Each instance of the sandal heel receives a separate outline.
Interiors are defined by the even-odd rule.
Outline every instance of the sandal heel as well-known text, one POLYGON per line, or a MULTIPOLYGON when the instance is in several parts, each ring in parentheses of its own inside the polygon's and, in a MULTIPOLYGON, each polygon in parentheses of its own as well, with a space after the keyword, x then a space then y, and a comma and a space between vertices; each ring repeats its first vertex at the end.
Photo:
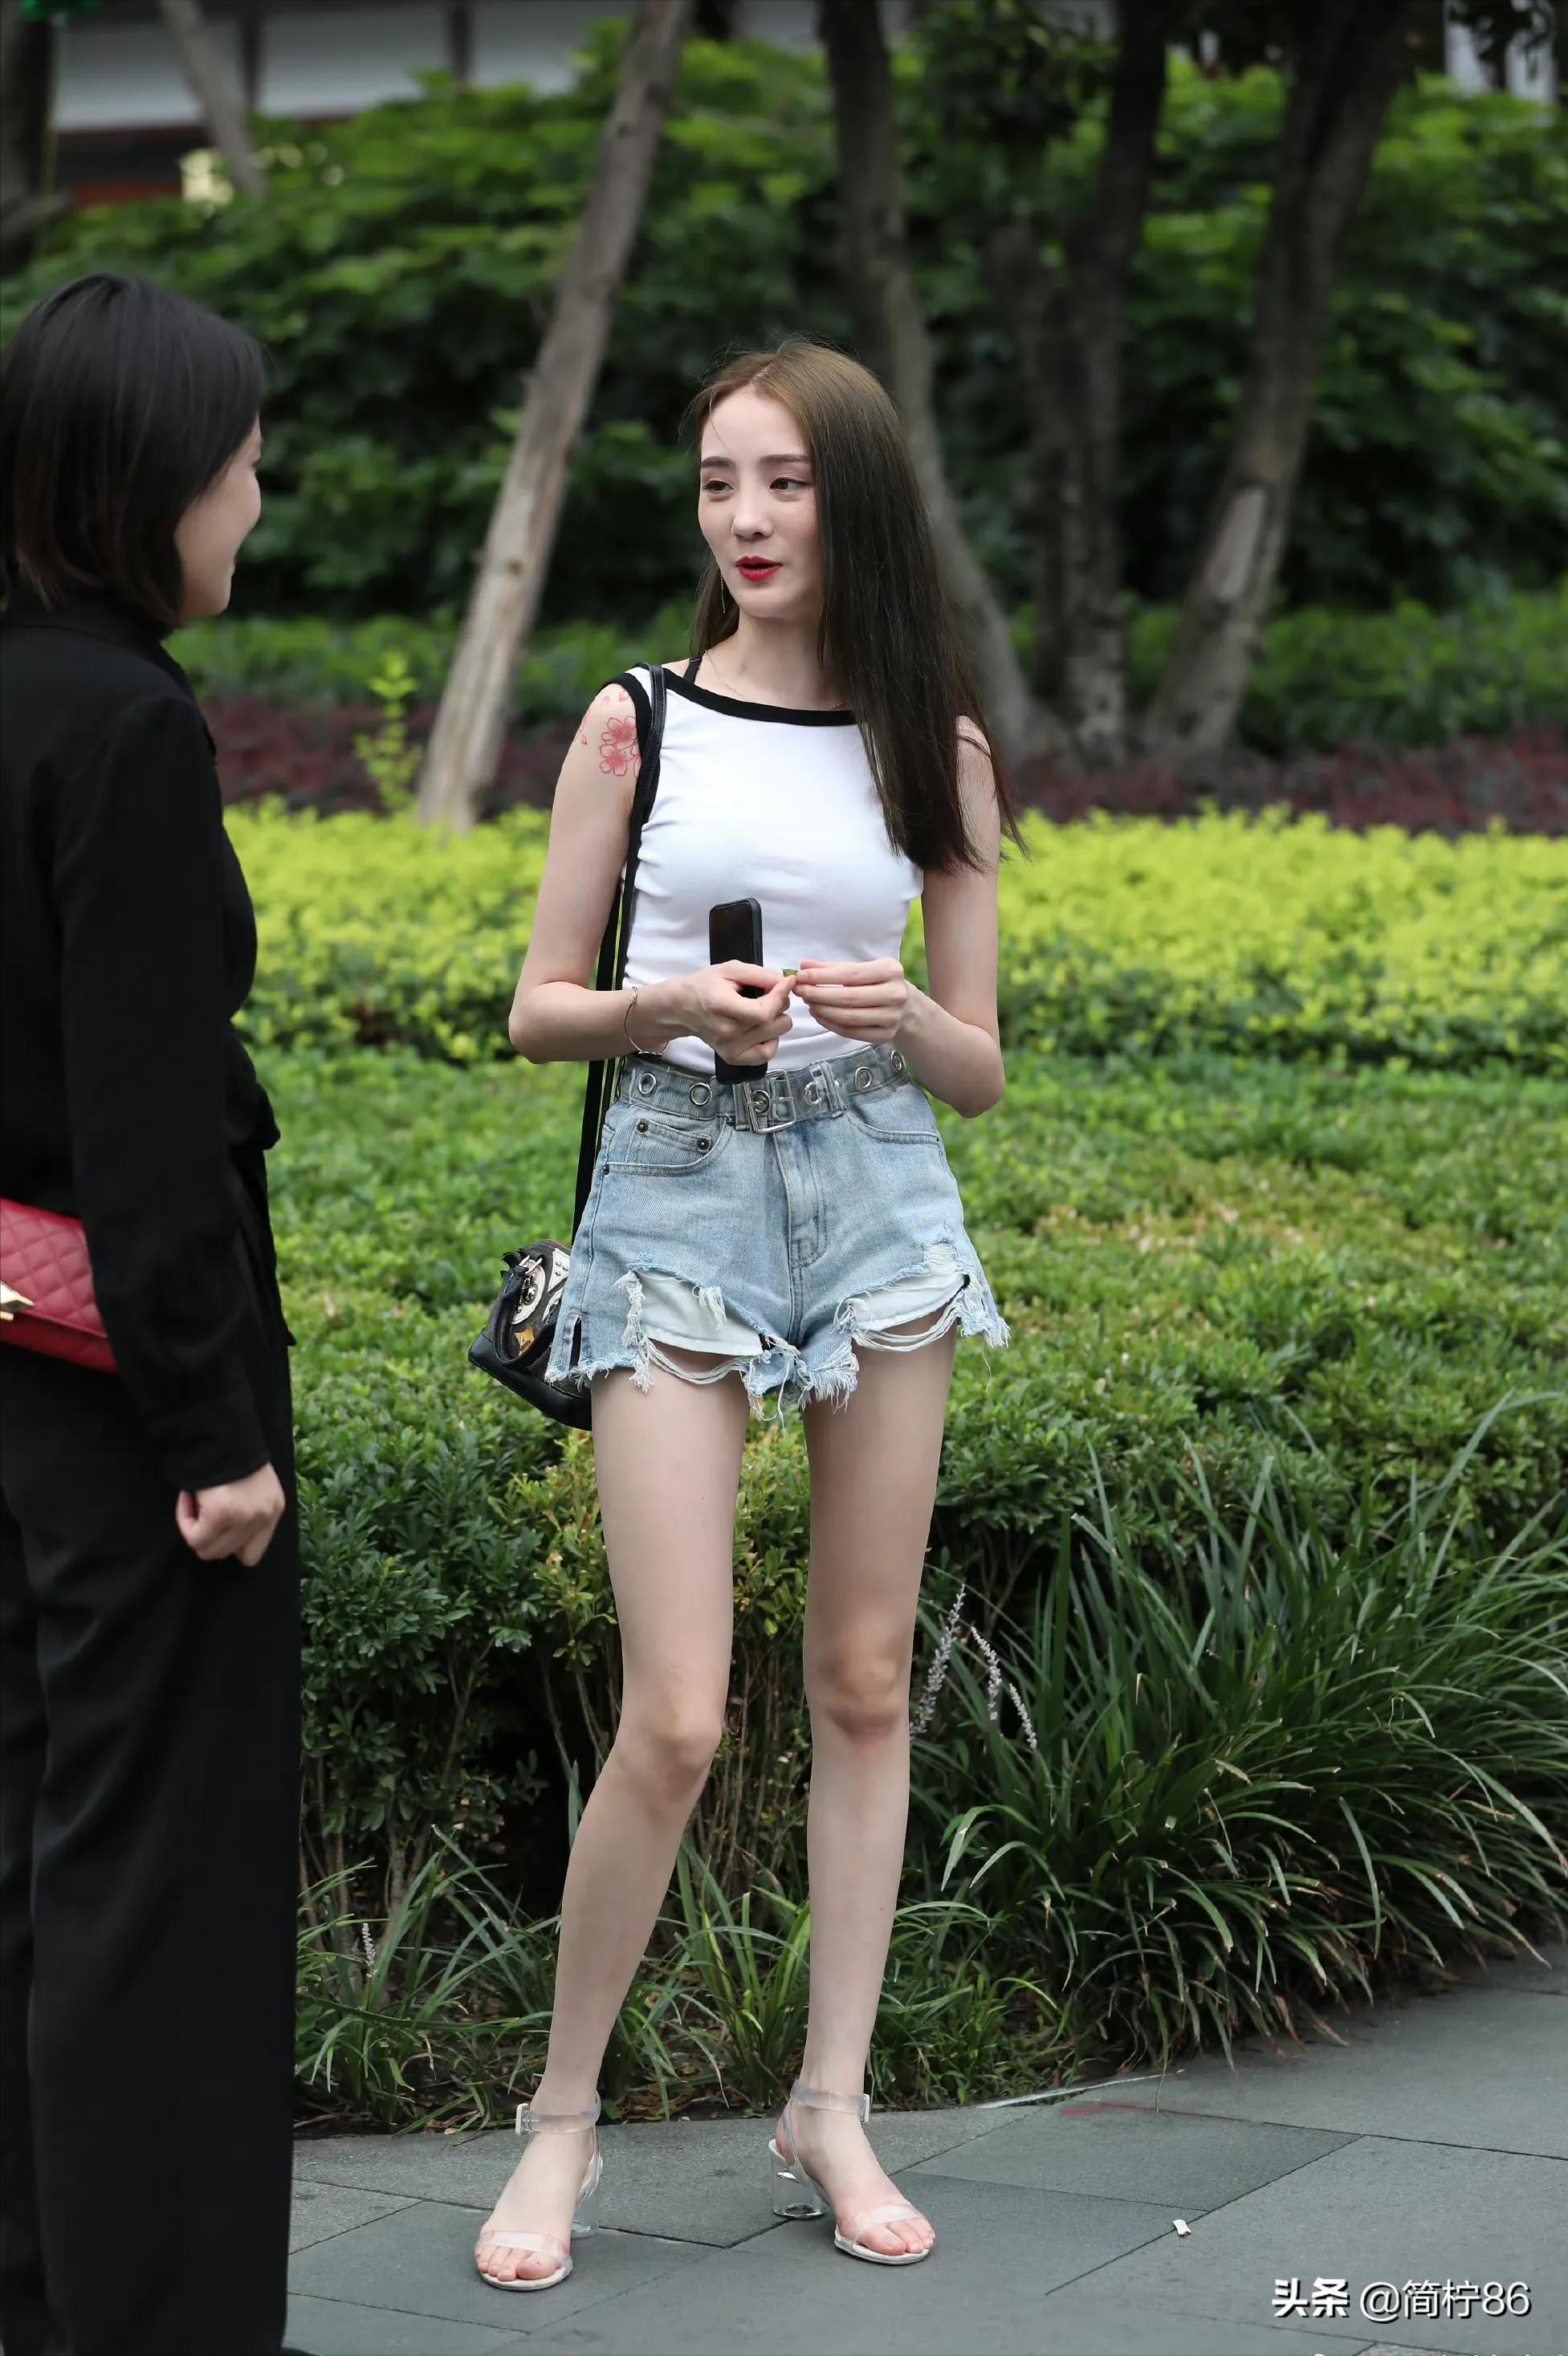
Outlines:
MULTIPOLYGON (((788 2156, 775 2136, 768 2146, 775 2170, 773 2213, 780 2218, 819 2218, 828 2213, 831 2204, 800 2156, 790 2106, 857 2115, 863 2127, 870 2115, 870 2097, 864 2093, 852 2097, 795 2081, 779 2130, 788 2144, 788 2156)), ((934 2245, 934 2237, 917 2249, 886 2253, 870 2247, 859 2237, 867 2229, 910 2220, 930 2226, 913 2205, 901 2199, 859 2209, 846 2221, 834 2214, 834 2248, 848 2256, 882 2266, 906 2266, 923 2261, 934 2245)))
POLYGON ((599 2229, 597 2217, 603 2163, 596 2138, 594 2154, 589 2176, 581 2190, 571 2226, 571 2238, 574 2240, 591 2238, 599 2229))
POLYGON ((773 2170, 773 2211, 775 2217, 784 2220, 815 2220, 827 2213, 826 2205, 793 2165, 784 2160, 771 2142, 770 2152, 773 2170))

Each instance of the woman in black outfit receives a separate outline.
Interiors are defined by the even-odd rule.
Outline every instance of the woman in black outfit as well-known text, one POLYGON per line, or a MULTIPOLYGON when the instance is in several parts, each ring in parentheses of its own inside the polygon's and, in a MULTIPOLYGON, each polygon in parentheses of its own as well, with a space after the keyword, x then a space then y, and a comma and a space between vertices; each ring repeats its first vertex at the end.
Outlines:
POLYGON ((230 1024, 253 980, 256 932, 245 882, 224 830, 211 743, 187 680, 160 642, 174 626, 227 605, 236 552, 256 520, 261 353, 249 337, 176 295, 99 274, 60 288, 27 316, 0 361, 3 751, 0 755, 0 1194, 82 1221, 115 1375, 0 1347, 0 2342, 18 2356, 277 2356, 283 2327, 291 2140, 293 1916, 297 1885, 298 1576, 287 1344, 268 1220, 264 1155, 278 1135, 267 1098, 230 1024))

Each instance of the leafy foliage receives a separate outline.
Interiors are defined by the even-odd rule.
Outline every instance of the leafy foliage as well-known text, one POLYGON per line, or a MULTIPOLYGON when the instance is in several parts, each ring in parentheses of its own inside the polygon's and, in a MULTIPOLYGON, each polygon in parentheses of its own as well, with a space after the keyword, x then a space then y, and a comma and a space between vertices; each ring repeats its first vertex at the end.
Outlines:
MULTIPOLYGON (((1568 722, 1568 575, 1538 595, 1490 596, 1440 616, 1413 601, 1371 615, 1307 606, 1279 614, 1265 629, 1251 678, 1240 731, 1245 743, 1278 755, 1332 750, 1354 741, 1431 746, 1465 734, 1495 735, 1537 721, 1568 722)), ((1149 608, 1134 620, 1129 648, 1135 688, 1151 694, 1174 635, 1175 613, 1149 608)))
MULTIPOLYGON (((1447 607, 1510 582, 1542 586, 1558 573, 1568 508, 1568 307, 1555 291, 1568 274, 1568 138, 1561 116, 1502 96, 1466 97, 1431 79, 1400 95, 1376 156, 1337 289, 1281 589, 1285 602, 1376 607, 1411 597, 1447 607)), ((1239 393, 1282 103, 1279 76, 1261 67, 1230 80, 1177 69, 1168 90, 1146 236, 1128 298, 1121 500, 1128 582, 1144 599, 1179 597, 1224 458, 1239 393)), ((999 149, 953 144, 912 102, 905 127, 922 159, 912 181, 933 199, 923 232, 965 239, 923 282, 944 365, 949 444, 978 537, 1006 593, 1024 595, 1029 567, 1017 502, 1024 420, 1015 357, 976 264, 989 226, 1004 209, 1020 209, 1058 248, 1066 215, 1088 200, 1099 149, 1099 115, 1090 109, 1020 175, 999 149)))
MULTIPOLYGON (((1346 1531, 1332 1536, 1265 1461, 1243 1511, 1220 1508, 1196 1454, 1177 1474, 1185 1543, 1162 1546, 1158 1572, 1103 1483, 1017 1624, 994 1616, 983 1648, 1019 1705, 1017 1728, 993 1705, 965 1646, 944 1647, 932 1614, 939 1719, 914 1748, 909 1890, 897 1914, 872 2049, 876 2090, 884 2102, 975 2101, 1125 2060, 1168 2062, 1190 2046, 1292 2031, 1305 2012, 1443 1969, 1454 1952, 1506 1953, 1531 1929, 1562 1929, 1568 1909, 1568 1670, 1560 1611, 1568 1536, 1560 1499, 1498 1550, 1480 1546, 1464 1508, 1463 1473, 1485 1427, 1444 1474, 1387 1510, 1363 1493, 1346 1531)), ((365 2119, 482 2125, 542 2062, 553 1934, 444 1838, 376 1933, 352 1912, 345 1875, 308 1891, 302 1912, 299 2075, 307 2094, 365 2119)), ((734 1898, 706 1860, 701 1834, 678 1859, 675 1899, 624 2007, 606 2062, 605 2086, 622 2116, 707 2100, 762 2110, 798 2066, 805 2035, 809 1910, 772 1872, 734 1898)))
MULTIPOLYGON (((48 287, 86 266, 132 268, 206 299, 261 335, 272 352, 266 513, 247 553, 249 589, 263 611, 420 614, 462 601, 505 458, 507 434, 592 167, 622 32, 602 27, 570 91, 460 91, 434 77, 425 97, 311 132, 272 127, 266 205, 190 206, 173 199, 80 216, 51 232, 46 257, 0 288, 0 333, 48 287)), ((1508 580, 1539 587, 1558 571, 1568 498, 1563 386, 1568 380, 1568 134, 1560 117, 1502 96, 1464 99, 1431 80, 1400 99, 1346 261, 1285 581, 1290 600, 1379 605, 1406 595, 1445 606, 1508 580)), ((721 351, 802 327, 842 340, 849 325, 836 283, 831 133, 819 62, 758 44, 693 41, 571 487, 548 591, 547 617, 635 618, 692 588, 699 551, 677 423, 696 382, 721 351)), ((1263 66, 1234 80, 1173 75, 1148 231, 1131 301, 1122 510, 1131 586, 1144 599, 1178 595, 1213 489, 1232 412, 1279 111, 1278 77, 1263 66)), ((1022 204, 1049 224, 1089 186, 1100 132, 1093 70, 1072 85, 1071 122, 1047 147, 1042 186, 1021 186, 1012 148, 954 141, 942 85, 909 44, 899 70, 912 233, 935 345, 948 456, 976 539, 1009 601, 1023 597, 1029 570, 1019 500, 1023 421, 1010 339, 977 268, 977 245, 998 204, 1022 204)))
MULTIPOLYGON (((1079 826, 1026 820, 1029 860, 1008 859, 1000 879, 1001 927, 1008 947, 998 999, 1005 1044, 1151 1057, 1201 1046, 1347 1062, 1392 1062, 1463 1069, 1500 1059, 1521 1070, 1562 1073, 1568 1052, 1568 854, 1557 842, 1520 836, 1410 837, 1386 827, 1358 838, 1310 818, 1213 812, 1172 825, 1093 814, 1079 826)), ((229 824, 257 898, 262 932, 260 979, 242 1022, 261 1046, 405 1043, 459 1063, 510 1057, 506 1024, 544 857, 548 821, 538 810, 514 809, 469 837, 427 835, 407 818, 290 816, 268 803, 231 812, 229 824)), ((924 963, 917 903, 904 955, 917 980, 924 963)))
MULTIPOLYGON (((494 1877, 444 1839, 391 1915, 367 1919, 346 1877, 333 1877, 306 1890, 301 1909, 296 2073, 301 2097, 316 2114, 382 2126, 483 2126, 503 2117, 544 2066, 558 1922, 529 1918, 494 1877)), ((599 2081, 613 2117, 672 2116, 698 2101, 765 2110, 799 2060, 804 2026, 808 1908, 771 1889, 731 1902, 697 1850, 682 1846, 673 1895, 613 2032, 599 2081)), ((873 2063, 879 2095, 912 2104, 976 2100, 1036 2084, 1056 2057, 1048 2000, 985 1961, 990 1922, 980 1909, 947 1898, 901 1906, 894 1919, 873 2063)))
POLYGON ((1465 1458, 1390 1515, 1363 1499, 1347 1530, 1330 1535, 1265 1465, 1243 1520, 1216 1511, 1200 1468, 1176 1476, 1203 1526, 1199 1542, 1158 1574, 1104 1490, 1082 1524, 1086 1547, 1075 1564, 1069 1548, 1002 1658, 1043 1739, 1032 1749, 988 1710, 974 1667, 956 1655, 948 1676, 958 1708, 920 1752, 918 1803, 944 1858, 939 1887, 992 1910, 1010 1928, 1013 1967, 1056 1991, 1082 2039, 1164 2062, 1187 2046, 1290 2027, 1296 2004, 1371 1996, 1390 1973, 1437 1966, 1456 1941, 1506 1949, 1522 1918, 1562 1922, 1568 1897, 1568 1668, 1559 1612, 1568 1544, 1561 1500, 1498 1553, 1474 1545, 1454 1495, 1465 1458))
MULTIPOLYGON (((1244 744, 1285 757, 1368 741, 1382 745, 1428 746, 1469 734, 1493 735, 1544 722, 1568 725, 1568 578, 1547 593, 1488 598, 1442 616, 1413 603, 1376 616, 1311 607, 1278 614, 1264 633, 1241 723, 1244 744)), ((322 798, 302 751, 322 739, 350 744, 319 711, 304 710, 269 753, 253 742, 261 716, 251 707, 367 705, 375 677, 389 660, 407 662, 413 682, 415 732, 429 722, 421 700, 437 695, 455 645, 455 621, 381 616, 352 625, 308 616, 283 623, 238 615, 183 630, 172 644, 216 719, 226 786, 238 794, 278 790, 305 801, 322 798)), ((644 627, 602 621, 561 624, 538 633, 517 675, 515 714, 518 729, 571 729, 604 681, 635 662, 679 654, 689 637, 690 604, 677 599, 644 627)), ((1168 652, 1177 616, 1171 608, 1146 608, 1135 616, 1129 645, 1135 688, 1149 693, 1168 652)), ((542 770, 547 798, 560 754, 542 770)), ((1026 607, 1015 625, 1025 640, 1032 620, 1026 607)))
MULTIPOLYGON (((1175 1576, 1203 1540, 1207 1513, 1181 1485, 1189 1461, 1200 1465, 1214 1513, 1239 1531, 1265 1462, 1290 1512, 1311 1515, 1323 1544, 1349 1544, 1363 1500, 1379 1523, 1445 1472, 1483 1416, 1509 1394, 1529 1400, 1491 1421, 1458 1483, 1476 1547, 1499 1549, 1563 1488, 1568 1462, 1566 1235, 1554 1177, 1568 1148, 1560 1087, 1548 1082, 1170 1059, 1158 1065, 1017 1056, 1005 1105, 981 1124, 940 1118, 976 1240, 1014 1331, 1006 1354, 960 1350, 931 1547, 935 1580, 961 1572, 988 1610, 1026 1602, 1052 1567, 1063 1516, 1093 1513, 1104 1487, 1125 1547, 1151 1577, 1175 1576)), ((263 1058, 285 1137, 273 1162, 280 1255, 298 1353, 301 1494, 307 1561, 307 1842, 315 1877, 371 1862, 395 1893, 410 1884, 441 1826, 547 1912, 564 1856, 565 1783, 587 1783, 614 1730, 615 1637, 588 1440, 531 1415, 464 1364, 507 1245, 561 1229, 576 1156, 577 1076, 558 1067, 456 1067, 392 1053, 263 1058)), ((695 1835, 731 1901, 801 1868, 805 1751, 797 1661, 809 1535, 805 1456, 797 1422, 750 1433, 737 1517, 733 1723, 695 1835)))

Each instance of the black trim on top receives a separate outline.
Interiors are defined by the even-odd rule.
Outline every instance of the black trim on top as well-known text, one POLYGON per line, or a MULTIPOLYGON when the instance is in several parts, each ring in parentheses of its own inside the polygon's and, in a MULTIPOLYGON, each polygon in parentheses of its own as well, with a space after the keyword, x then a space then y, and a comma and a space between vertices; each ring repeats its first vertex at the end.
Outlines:
POLYGON ((633 670, 619 675, 612 683, 621 686, 633 700, 641 759, 641 748, 647 744, 651 724, 651 708, 648 692, 633 670))
POLYGON ((666 668, 666 678, 669 691, 707 708, 742 719, 812 726, 855 726, 855 713, 848 711, 804 710, 731 698, 697 686, 689 678, 678 676, 666 668))

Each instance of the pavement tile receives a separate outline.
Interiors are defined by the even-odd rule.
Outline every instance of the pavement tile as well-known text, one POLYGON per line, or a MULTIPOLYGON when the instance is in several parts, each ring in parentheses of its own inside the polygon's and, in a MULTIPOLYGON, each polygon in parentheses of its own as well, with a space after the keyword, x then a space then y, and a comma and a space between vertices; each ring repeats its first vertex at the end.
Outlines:
POLYGON ((301 2296, 290 2301, 287 2332, 289 2344, 311 2356, 524 2356, 529 2343, 518 2335, 422 2317, 391 2315, 387 2309, 301 2296))
POLYGON ((1389 2006, 1332 2017, 1345 2044, 1318 2040, 1280 2058, 1251 2043, 1239 2051, 1234 2069, 1217 2058, 1194 2061, 1160 2094, 1160 2109, 1568 2158, 1568 2040, 1558 2005, 1548 1997, 1508 1993, 1482 1987, 1435 1996, 1403 2008, 1389 2006))
POLYGON ((294 2147, 295 2188, 313 2182, 330 2182, 414 2199, 427 2199, 488 2210, 516 2161, 520 2146, 511 2131, 494 2130, 461 2136, 435 2133, 347 2135, 297 2140, 294 2147))
POLYGON ((293 2253, 332 2238, 408 2204, 394 2196, 333 2185, 308 2184, 296 2185, 292 2207, 290 2249, 293 2253))
POLYGON ((1541 1949, 1541 1962, 1525 1956, 1488 1966, 1484 1974, 1477 1975, 1476 1984, 1508 1990, 1568 1995, 1568 1946, 1545 1945, 1541 1949))
POLYGON ((1097 2096, 1013 2118, 1016 2123, 908 2170, 908 2178, 924 2182, 933 2174, 1163 2204, 1173 2217, 1195 2218, 1323 2156, 1351 2138, 1317 2130, 1171 2114, 1134 2103, 1131 2091, 1125 2101, 1107 2102, 1097 2096))
MULTIPOLYGON (((691 2123, 611 2125, 602 2130, 604 2168, 599 2214, 604 2226, 719 2246, 738 2243, 772 2223, 773 2173, 765 2147, 774 2121, 760 2117, 691 2123)), ((342 2136, 295 2145, 295 2187, 330 2183, 395 2196, 490 2210, 517 2161, 520 2147, 515 2134, 500 2129, 462 2138, 428 2134, 401 2136, 342 2136)), ((876 2114, 870 2133, 880 2158, 894 2174, 1003 2129, 1018 2112, 945 2111, 876 2114)))
MULTIPOLYGON (((1313 2356, 1319 2343, 1310 2332, 1276 2326, 1229 2322, 1146 2308, 1130 2309, 1079 2287, 1051 2294, 1038 2309, 1039 2332, 1034 2347, 1043 2356, 1313 2356)), ((1360 2356, 1354 2349, 1337 2342, 1333 2356, 1360 2356)))
POLYGON ((1187 2239, 1170 2234, 1101 2269, 1080 2292, 1133 2308, 1274 2321, 1275 2285, 1296 2276, 1309 2297, 1317 2279, 1344 2280, 1349 2290, 1349 2316, 1314 2320, 1308 2330, 1339 2356, 1368 2344, 1369 2321, 1360 2313, 1360 2296, 1371 2284, 1525 2282, 1533 2299, 1531 2316, 1376 2320, 1371 2327, 1380 2344, 1473 2356, 1552 2356, 1568 2345, 1568 2241, 1560 2229, 1568 2211, 1568 2166, 1555 2160, 1445 2146, 1424 2146, 1368 2136, 1201 2220, 1187 2239))
MULTIPOLYGON (((942 2237, 933 2256, 911 2268, 881 2268, 847 2259, 834 2250, 827 2222, 779 2226, 738 2247, 708 2253, 676 2276, 631 2287, 575 2318, 567 2329, 544 2317, 527 2340, 529 2352, 605 2351, 605 2356, 846 2356, 852 2351, 888 2356, 1032 2356, 1045 2348, 1039 2323, 1043 2299, 1062 2282, 1169 2228, 1164 2211, 1147 2205, 933 2177, 922 2180, 921 2200, 942 2237)), ((1292 2356, 1306 2344, 1294 2335, 1279 2335, 1280 2356, 1292 2356)), ((1254 2356, 1251 2342, 1233 2356, 1254 2356)))
POLYGON ((678 2306, 680 2295, 667 2280, 699 2255, 690 2244, 606 2231, 574 2246, 575 2271, 549 2293, 504 2293, 479 2279, 472 2259, 479 2217, 472 2209, 422 2201, 301 2254, 291 2269, 291 2286, 299 2294, 497 2330, 518 2331, 530 2323, 530 2311, 547 2298, 553 2318, 561 2319, 636 2284, 660 2287, 672 2305, 678 2306))

